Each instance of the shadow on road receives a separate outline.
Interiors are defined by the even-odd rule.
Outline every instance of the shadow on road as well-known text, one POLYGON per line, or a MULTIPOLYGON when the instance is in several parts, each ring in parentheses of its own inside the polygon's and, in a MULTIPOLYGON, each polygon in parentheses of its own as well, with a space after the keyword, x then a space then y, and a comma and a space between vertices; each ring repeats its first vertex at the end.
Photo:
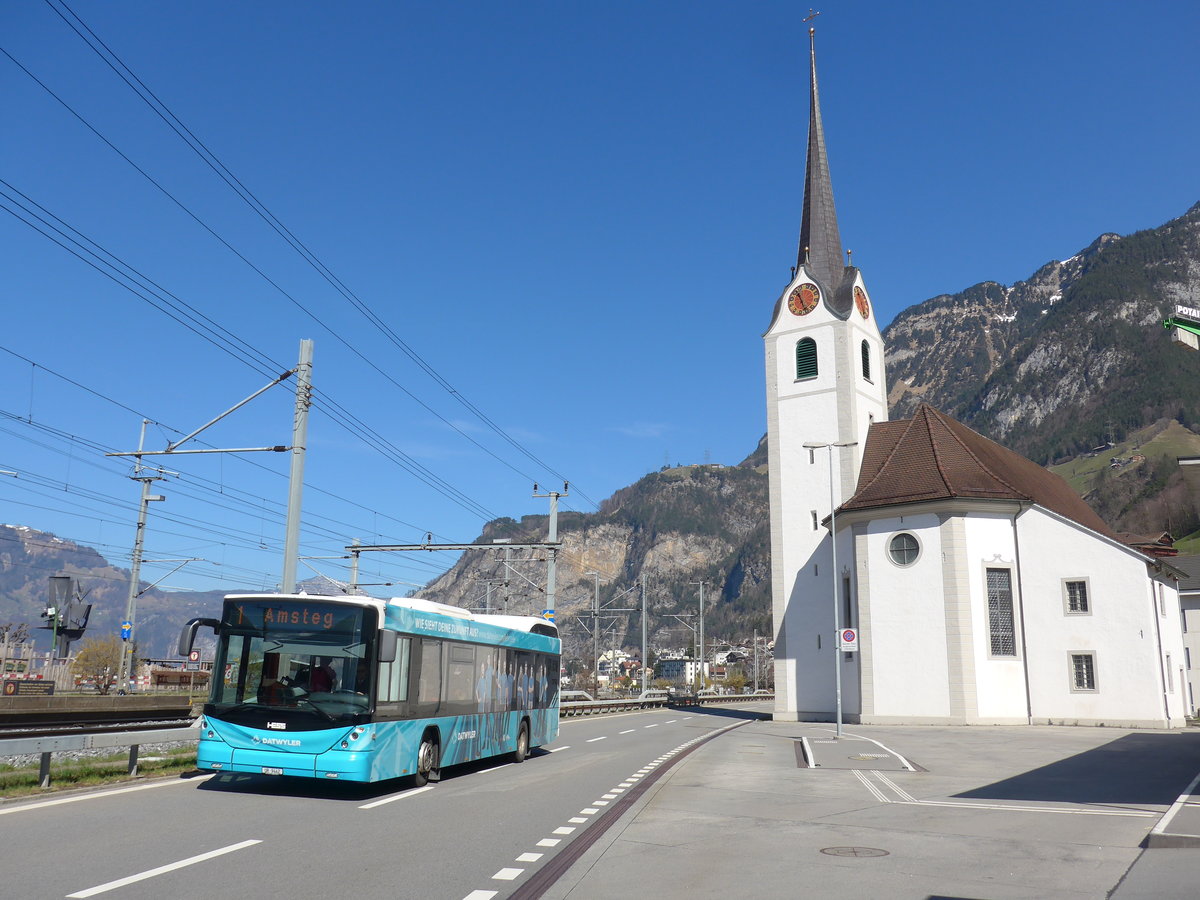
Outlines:
POLYGON ((989 785, 954 795, 959 798, 1001 800, 1030 800, 1098 804, 1171 805, 1200 769, 1200 732, 1128 734, 1097 748, 989 785))

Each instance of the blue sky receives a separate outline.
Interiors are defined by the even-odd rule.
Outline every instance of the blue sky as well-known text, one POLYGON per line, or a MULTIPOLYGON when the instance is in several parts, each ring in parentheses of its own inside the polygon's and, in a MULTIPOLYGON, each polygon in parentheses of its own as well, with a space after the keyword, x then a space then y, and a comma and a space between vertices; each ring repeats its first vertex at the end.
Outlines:
MULTIPOLYGON (((128 565, 138 496, 128 463, 103 457, 104 450, 134 450, 144 415, 154 449, 199 426, 295 364, 300 339, 313 338, 319 406, 310 423, 302 554, 337 556, 347 542, 471 541, 489 516, 545 512, 531 485, 573 484, 563 508, 583 510, 665 463, 740 462, 765 431, 761 334, 796 255, 807 123, 807 6, 776 2, 408 3, 75 1, 70 8, 337 279, 437 376, 436 380, 251 211, 67 25, 61 4, 28 1, 0 6, 3 207, 14 209, 18 191, 225 330, 222 338, 204 339, 9 214, 1 216, 0 470, 0 518, 94 545, 118 565, 128 565), (376 432, 373 446, 325 414, 332 403, 376 432), (88 125, 162 186, 156 188, 88 125)), ((908 305, 988 279, 1010 283, 1110 232, 1156 227, 1197 202, 1199 5, 1182 2, 839 3, 823 6, 817 33, 823 114, 841 230, 885 323, 908 305)), ((272 587, 279 578, 288 461, 280 454, 172 457, 147 529, 147 559, 200 558, 168 576, 176 562, 148 562, 143 577, 194 590, 272 587)), ((278 387, 203 435, 212 447, 287 444, 293 396, 278 387)), ((386 595, 424 582, 453 559, 371 556, 363 577, 386 595)), ((345 577, 344 561, 311 559, 299 571, 345 577)))

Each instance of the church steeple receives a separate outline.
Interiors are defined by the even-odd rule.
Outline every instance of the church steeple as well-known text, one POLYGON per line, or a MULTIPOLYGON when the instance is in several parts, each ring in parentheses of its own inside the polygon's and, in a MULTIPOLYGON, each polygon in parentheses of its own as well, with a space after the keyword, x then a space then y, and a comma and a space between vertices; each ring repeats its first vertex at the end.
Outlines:
POLYGON ((836 292, 842 279, 844 265, 822 125, 817 82, 815 55, 815 29, 810 27, 810 113, 804 197, 798 256, 798 265, 805 265, 829 291, 836 292))

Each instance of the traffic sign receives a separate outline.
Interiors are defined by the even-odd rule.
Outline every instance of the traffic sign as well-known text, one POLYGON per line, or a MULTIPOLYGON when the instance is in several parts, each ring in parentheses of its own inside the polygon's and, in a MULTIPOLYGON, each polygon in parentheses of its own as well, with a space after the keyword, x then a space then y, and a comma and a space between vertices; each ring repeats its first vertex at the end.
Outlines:
POLYGON ((128 640, 131 635, 133 624, 127 620, 121 623, 120 630, 120 635, 122 640, 128 640))
POLYGON ((200 651, 194 648, 189 654, 189 660, 194 663, 200 661, 200 651))
POLYGON ((840 649, 846 652, 852 652, 858 649, 858 641, 859 635, 857 629, 849 628, 839 629, 838 636, 838 645, 840 649))
POLYGON ((551 609, 544 609, 542 613, 542 617, 547 620, 551 622, 555 622, 555 610, 551 609))

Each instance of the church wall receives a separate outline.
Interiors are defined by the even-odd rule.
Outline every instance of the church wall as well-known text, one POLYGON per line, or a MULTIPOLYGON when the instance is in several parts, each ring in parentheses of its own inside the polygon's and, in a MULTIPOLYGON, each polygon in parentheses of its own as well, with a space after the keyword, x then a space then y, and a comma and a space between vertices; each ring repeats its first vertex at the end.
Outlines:
MULTIPOLYGON (((784 309, 766 337, 766 365, 772 544, 773 613, 776 631, 776 718, 817 718, 834 710, 833 661, 830 646, 833 637, 831 555, 827 528, 820 523, 830 514, 830 455, 828 450, 809 451, 803 443, 860 440, 860 446, 835 449, 832 456, 834 501, 839 504, 853 491, 865 436, 843 430, 844 405, 839 399, 837 368, 845 368, 845 349, 836 347, 837 331, 846 325, 820 306, 802 319, 784 309), (801 337, 812 337, 817 347, 818 375, 814 379, 795 379, 795 344, 801 337)), ((849 542, 841 551, 849 564, 849 542)))
POLYGON ((969 586, 972 627, 971 643, 977 700, 974 722, 996 724, 1025 724, 1028 720, 1025 680, 1024 652, 1020 627, 1016 629, 1017 655, 1013 657, 994 656, 991 652, 987 576, 987 568, 1006 568, 1010 570, 1013 592, 1014 619, 1019 625, 1023 599, 1021 592, 1023 581, 1019 571, 1012 514, 1000 513, 972 512, 960 517, 965 533, 965 551, 959 564, 969 586))
POLYGON ((950 717, 949 674, 946 647, 946 618, 943 598, 942 543, 937 514, 920 514, 876 519, 867 525, 862 542, 866 549, 870 590, 869 597, 860 592, 859 599, 863 620, 860 640, 864 641, 862 684, 864 721, 948 721, 950 717), (920 543, 920 554, 914 563, 903 568, 892 561, 887 548, 892 538, 901 531, 915 535, 920 543))
POLYGON ((1034 722, 1156 726, 1168 725, 1166 709, 1170 710, 1171 725, 1183 725, 1186 691, 1177 670, 1183 659, 1176 590, 1165 589, 1160 610, 1155 583, 1148 577, 1145 560, 1035 507, 1018 518, 1032 717, 1034 722), (1073 690, 1071 653, 1093 654, 1096 689, 1091 691, 1073 690), (1090 611, 1085 615, 1066 612, 1064 580, 1086 581, 1090 611), (1171 654, 1171 683, 1168 688, 1165 668, 1166 654, 1171 654))

